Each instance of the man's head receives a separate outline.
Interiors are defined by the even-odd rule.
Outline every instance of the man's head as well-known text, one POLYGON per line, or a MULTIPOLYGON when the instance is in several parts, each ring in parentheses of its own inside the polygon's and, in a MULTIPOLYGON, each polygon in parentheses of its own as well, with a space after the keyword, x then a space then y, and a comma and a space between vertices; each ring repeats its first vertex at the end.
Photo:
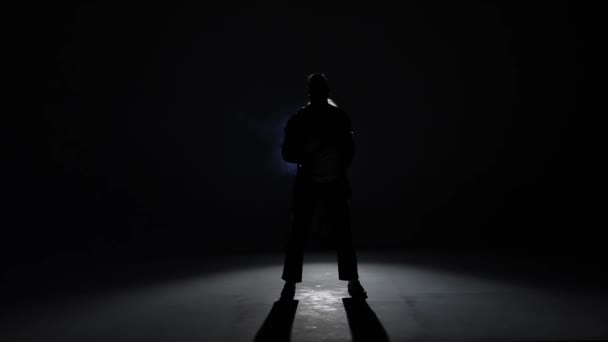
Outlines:
POLYGON ((311 102, 318 102, 327 103, 329 95, 329 89, 326 77, 321 73, 316 73, 308 76, 308 95, 311 102))

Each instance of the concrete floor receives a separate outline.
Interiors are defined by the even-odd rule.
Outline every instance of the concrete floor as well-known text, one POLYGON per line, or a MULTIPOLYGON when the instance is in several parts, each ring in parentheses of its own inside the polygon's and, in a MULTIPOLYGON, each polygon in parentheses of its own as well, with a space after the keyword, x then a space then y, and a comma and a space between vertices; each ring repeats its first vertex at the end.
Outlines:
POLYGON ((443 261, 421 262, 433 256, 415 259, 404 256, 360 253, 360 278, 369 295, 367 302, 350 300, 343 282, 338 280, 335 258, 332 254, 308 254, 305 262, 303 283, 298 286, 295 300, 291 302, 276 302, 282 287, 280 255, 248 256, 216 261, 213 271, 192 272, 170 280, 147 282, 100 291, 57 297, 11 310, 0 319, 0 341, 254 341, 281 340, 302 341, 469 341, 473 340, 522 341, 608 340, 608 290, 594 288, 586 289, 571 278, 573 286, 558 286, 550 279, 531 281, 529 277, 518 277, 516 272, 473 272, 457 267, 441 267, 443 261))

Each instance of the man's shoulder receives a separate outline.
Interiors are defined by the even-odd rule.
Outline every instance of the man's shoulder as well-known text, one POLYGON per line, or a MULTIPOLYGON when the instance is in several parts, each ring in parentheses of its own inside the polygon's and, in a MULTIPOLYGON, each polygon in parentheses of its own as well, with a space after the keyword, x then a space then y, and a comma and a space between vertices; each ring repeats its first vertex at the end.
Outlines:
POLYGON ((305 107, 303 107, 290 116, 287 122, 287 125, 291 127, 300 126, 306 115, 305 107))
POLYGON ((309 104, 299 109, 295 114, 293 114, 289 119, 292 123, 305 121, 316 118, 323 117, 327 118, 328 114, 333 117, 341 120, 350 121, 349 115, 342 109, 338 107, 333 105, 329 105, 321 107, 317 106, 312 106, 309 104))
POLYGON ((313 107, 312 109, 310 105, 306 105, 295 111, 297 112, 290 117, 290 121, 300 121, 304 120, 308 117, 309 117, 312 112, 314 112, 314 108, 313 107))
POLYGON ((335 113, 340 116, 348 118, 348 114, 341 108, 336 106, 330 106, 334 112, 335 113))
POLYGON ((330 110, 329 110, 331 114, 334 118, 338 122, 349 125, 350 123, 350 116, 341 108, 336 106, 330 105, 330 110))
POLYGON ((341 108, 335 105, 329 104, 325 105, 314 105, 308 104, 299 109, 296 115, 299 114, 305 114, 311 112, 309 113, 320 111, 325 112, 329 112, 333 114, 338 114, 343 116, 347 116, 347 113, 341 108))
POLYGON ((289 117, 289 121, 293 122, 302 120, 307 111, 306 112, 306 107, 302 107, 289 117))

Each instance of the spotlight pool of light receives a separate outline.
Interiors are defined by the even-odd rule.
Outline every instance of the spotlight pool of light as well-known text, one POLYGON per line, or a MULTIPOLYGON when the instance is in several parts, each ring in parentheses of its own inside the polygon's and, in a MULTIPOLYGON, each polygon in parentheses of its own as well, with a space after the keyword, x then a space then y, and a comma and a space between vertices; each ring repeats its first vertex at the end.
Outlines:
MULTIPOLYGON (((282 256, 277 255, 262 262, 252 262, 261 259, 255 256, 232 258, 225 267, 219 262, 212 267, 217 271, 161 282, 156 282, 100 293, 93 293, 70 300, 48 301, 0 319, 0 341, 44 341, 50 339, 65 341, 252 341, 277 301, 283 284, 281 278, 282 256)), ((525 286, 514 281, 497 280, 441 268, 387 261, 365 262, 362 256, 359 266, 360 278, 370 297, 365 304, 370 309, 367 317, 375 318, 391 341, 415 340, 587 340, 608 338, 608 328, 604 323, 608 313, 608 296, 549 291, 525 286)), ((351 318, 359 309, 348 311, 346 282, 338 280, 335 255, 326 255, 315 259, 308 256, 304 265, 303 282, 298 284, 295 298, 298 302, 293 322, 289 328, 292 342, 331 340, 336 341, 351 341, 354 335, 365 331, 372 320, 351 318), (356 328, 351 322, 359 322, 356 328)), ((205 273, 205 265, 199 269, 205 273)))

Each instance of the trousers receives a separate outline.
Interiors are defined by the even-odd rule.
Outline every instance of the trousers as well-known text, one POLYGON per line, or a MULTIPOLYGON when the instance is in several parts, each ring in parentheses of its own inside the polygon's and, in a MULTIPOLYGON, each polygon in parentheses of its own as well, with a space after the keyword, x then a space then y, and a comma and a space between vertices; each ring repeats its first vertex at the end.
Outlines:
POLYGON ((302 281, 303 259, 304 249, 308 231, 313 221, 317 206, 324 205, 327 223, 331 230, 332 241, 337 252, 339 280, 353 280, 358 279, 357 260, 356 253, 353 245, 350 221, 350 204, 348 191, 344 191, 344 184, 340 182, 319 183, 308 182, 304 184, 296 184, 293 203, 291 229, 288 234, 282 279, 288 282, 298 283, 302 281))

